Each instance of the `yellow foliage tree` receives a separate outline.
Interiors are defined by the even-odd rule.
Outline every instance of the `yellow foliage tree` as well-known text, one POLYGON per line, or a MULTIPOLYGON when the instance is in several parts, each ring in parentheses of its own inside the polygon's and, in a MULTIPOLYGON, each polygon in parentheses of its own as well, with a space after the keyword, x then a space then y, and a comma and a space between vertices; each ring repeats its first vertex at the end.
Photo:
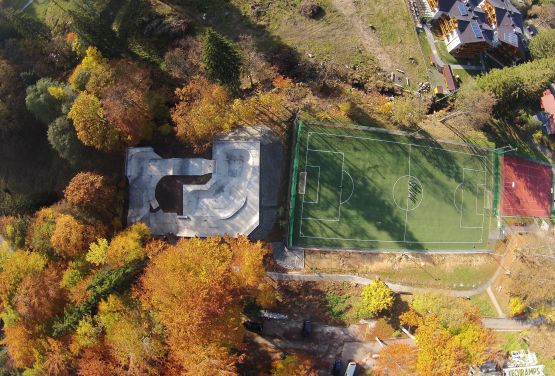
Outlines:
POLYGON ((150 229, 144 223, 136 223, 113 238, 107 250, 106 262, 109 266, 116 267, 122 266, 132 261, 142 259, 146 256, 145 244, 150 239, 151 235, 150 229))
POLYGON ((51 240, 53 246, 56 252, 61 256, 65 258, 72 258, 83 255, 88 248, 88 246, 96 237, 95 231, 93 227, 81 223, 70 215, 61 215, 56 221, 55 229, 52 235, 51 240))
POLYGON ((94 95, 85 91, 80 93, 74 102, 68 114, 68 118, 72 120, 79 139, 84 144, 100 150, 113 150, 119 145, 119 136, 117 132, 106 120, 100 100, 94 95))
POLYGON ((177 127, 177 134, 182 140, 191 144, 196 151, 203 151, 207 149, 215 135, 225 130, 230 130, 225 128, 229 122, 227 121, 230 99, 226 91, 223 87, 216 84, 209 83, 206 79, 198 78, 188 83, 185 87, 176 90, 176 94, 179 100, 171 115, 173 120, 177 127))
POLYGON ((74 70, 70 76, 68 81, 73 90, 78 91, 80 90, 79 76, 85 72, 90 72, 101 64, 107 64, 107 61, 96 47, 88 47, 85 53, 85 55, 81 62, 74 70))

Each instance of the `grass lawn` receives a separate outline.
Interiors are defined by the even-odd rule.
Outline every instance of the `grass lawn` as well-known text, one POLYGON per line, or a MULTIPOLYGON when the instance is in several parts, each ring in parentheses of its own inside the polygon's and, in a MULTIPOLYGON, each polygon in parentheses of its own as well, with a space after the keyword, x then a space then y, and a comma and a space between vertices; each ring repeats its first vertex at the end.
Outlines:
POLYGON ((412 81, 428 81, 427 67, 429 63, 429 57, 426 56, 426 51, 423 55, 415 28, 414 22, 408 10, 407 4, 405 0, 374 0, 370 1, 355 1, 363 21, 367 21, 367 25, 373 25, 382 47, 388 52, 389 56, 405 70, 412 81), (417 60, 417 64, 411 64, 408 59, 412 57, 417 60))
POLYGON ((472 80, 481 74, 481 72, 476 70, 455 69, 453 69, 453 72, 454 76, 459 76, 460 83, 463 84, 468 81, 472 80))
POLYGON ((486 282, 496 270, 496 266, 492 264, 485 264, 477 266, 460 266, 451 269, 437 268, 430 266, 425 266, 421 267, 416 265, 412 267, 407 266, 397 269, 390 268, 378 271, 375 275, 386 281, 396 283, 424 287, 464 290, 472 289, 486 282))
POLYGON ((431 66, 430 64, 432 60, 432 56, 433 56, 431 48, 428 42, 426 37, 426 33, 422 32, 418 33, 418 39, 424 55, 426 60, 426 66, 431 66))
POLYGON ((497 317, 497 313, 487 293, 485 292, 478 295, 473 296, 470 300, 474 304, 479 307, 481 315, 485 317, 497 317))
POLYGON ((332 128, 305 124, 300 137, 298 155, 299 186, 300 192, 296 198, 293 231, 293 245, 307 247, 396 250, 401 249, 424 250, 486 250, 490 218, 488 191, 491 187, 490 164, 486 153, 482 150, 403 136, 350 128, 332 128))
POLYGON ((480 65, 480 58, 476 57, 472 59, 459 59, 455 57, 448 52, 444 41, 440 40, 436 38, 436 49, 438 53, 444 62, 448 64, 474 65, 480 65))
POLYGON ((497 348, 504 353, 508 353, 512 351, 517 351, 523 349, 528 349, 528 345, 523 339, 523 332, 494 332, 496 336, 497 344, 497 348))
POLYGON ((498 146, 510 145, 514 147, 518 148, 517 154, 529 159, 551 163, 547 156, 540 150, 536 148, 534 143, 530 142, 531 136, 526 134, 515 125, 503 120, 497 120, 495 119, 490 121, 490 122, 485 129, 488 137, 498 146))

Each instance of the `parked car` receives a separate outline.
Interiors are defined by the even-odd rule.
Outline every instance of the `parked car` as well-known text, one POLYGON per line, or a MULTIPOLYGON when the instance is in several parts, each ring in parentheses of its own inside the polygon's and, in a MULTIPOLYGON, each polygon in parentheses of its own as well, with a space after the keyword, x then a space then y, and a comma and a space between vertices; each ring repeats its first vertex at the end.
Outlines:
POLYGON ((331 373, 334 376, 340 376, 343 368, 343 363, 341 359, 336 359, 333 365, 331 373))
POLYGON ((303 337, 310 337, 312 333, 312 324, 311 320, 304 320, 303 323, 302 327, 301 334, 303 337))
POLYGON ((349 362, 349 363, 346 370, 345 375, 346 376, 354 376, 357 369, 357 364, 354 362, 349 362))
POLYGON ((262 333, 263 329, 263 323, 259 322, 249 321, 247 321, 243 323, 244 326, 247 330, 258 333, 262 333))

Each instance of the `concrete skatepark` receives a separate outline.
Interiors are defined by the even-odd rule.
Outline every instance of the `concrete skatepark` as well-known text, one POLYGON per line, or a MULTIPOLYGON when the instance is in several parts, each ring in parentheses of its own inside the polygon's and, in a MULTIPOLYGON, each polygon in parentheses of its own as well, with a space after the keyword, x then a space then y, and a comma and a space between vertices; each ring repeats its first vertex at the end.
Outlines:
POLYGON ((232 132, 224 137, 216 138, 213 143, 212 159, 194 158, 175 158, 165 159, 156 153, 152 147, 128 148, 125 171, 129 183, 129 208, 127 220, 128 224, 139 222, 147 224, 155 235, 173 234, 183 237, 198 237, 244 234, 248 235, 259 225, 260 167, 260 128, 252 128, 247 131, 232 132), (204 184, 183 184, 183 206, 182 215, 162 211, 155 196, 156 188, 161 179, 166 176, 200 176, 211 174, 211 178, 204 184))

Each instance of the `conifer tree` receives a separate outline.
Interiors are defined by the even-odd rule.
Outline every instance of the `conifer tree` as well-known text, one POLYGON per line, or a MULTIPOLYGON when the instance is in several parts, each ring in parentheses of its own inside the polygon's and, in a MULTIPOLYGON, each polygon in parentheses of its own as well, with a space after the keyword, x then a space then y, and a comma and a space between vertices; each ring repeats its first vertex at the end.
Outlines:
POLYGON ((203 43, 202 60, 207 76, 209 80, 222 85, 235 92, 239 89, 240 83, 240 76, 242 60, 240 52, 232 41, 213 30, 209 29, 206 34, 203 43))

